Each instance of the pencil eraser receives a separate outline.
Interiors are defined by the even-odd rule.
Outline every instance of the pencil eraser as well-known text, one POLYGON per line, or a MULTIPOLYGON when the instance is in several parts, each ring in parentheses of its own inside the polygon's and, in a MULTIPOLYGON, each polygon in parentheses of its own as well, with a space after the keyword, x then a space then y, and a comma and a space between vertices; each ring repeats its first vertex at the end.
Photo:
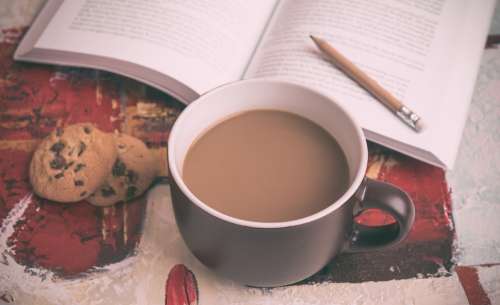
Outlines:
POLYGON ((417 132, 421 132, 425 127, 425 125, 422 120, 423 119, 419 119, 415 124, 415 128, 417 132))

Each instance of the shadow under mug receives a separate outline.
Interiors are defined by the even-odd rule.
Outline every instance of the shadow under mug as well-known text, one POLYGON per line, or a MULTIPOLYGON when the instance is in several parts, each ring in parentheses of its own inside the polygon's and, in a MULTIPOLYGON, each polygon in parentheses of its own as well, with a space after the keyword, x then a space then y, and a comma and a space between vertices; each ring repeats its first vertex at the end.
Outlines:
POLYGON ((342 252, 371 251, 394 245, 406 237, 414 221, 414 206, 408 195, 397 187, 365 177, 368 154, 366 140, 360 127, 346 111, 333 100, 313 90, 290 83, 266 80, 245 80, 221 86, 201 96, 183 111, 174 125, 168 143, 168 164, 172 179, 171 188, 173 208, 180 233, 191 252, 205 265, 217 273, 246 285, 264 287, 287 285, 307 278, 321 269, 336 255, 342 252), (335 138, 345 153, 349 167, 350 187, 339 199, 321 211, 303 218, 282 222, 259 222, 240 219, 226 215, 210 207, 194 196, 184 182, 182 176, 183 163, 190 145, 209 128, 231 115, 252 109, 277 109, 297 114, 320 125, 335 138), (378 209, 390 213, 397 221, 393 224, 377 227, 368 227, 357 224, 352 218, 367 209, 378 209))

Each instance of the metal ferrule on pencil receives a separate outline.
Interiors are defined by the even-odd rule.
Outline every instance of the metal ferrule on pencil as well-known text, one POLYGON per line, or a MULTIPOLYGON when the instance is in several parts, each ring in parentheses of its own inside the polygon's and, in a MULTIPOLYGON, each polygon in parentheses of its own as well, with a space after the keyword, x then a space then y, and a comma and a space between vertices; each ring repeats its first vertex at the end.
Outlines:
POLYGON ((418 129, 417 124, 420 119, 420 117, 415 113, 407 107, 403 105, 396 112, 397 116, 408 125, 414 129, 418 131, 418 129))

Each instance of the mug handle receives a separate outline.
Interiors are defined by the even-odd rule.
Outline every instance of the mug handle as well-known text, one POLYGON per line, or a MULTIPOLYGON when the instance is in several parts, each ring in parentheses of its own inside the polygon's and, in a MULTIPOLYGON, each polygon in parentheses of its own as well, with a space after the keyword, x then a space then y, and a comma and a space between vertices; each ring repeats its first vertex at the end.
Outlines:
POLYGON ((357 195, 360 199, 354 213, 354 217, 368 209, 378 209, 388 213, 393 216, 396 222, 391 224, 379 226, 367 226, 353 222, 353 232, 350 243, 345 251, 349 253, 379 250, 396 244, 405 239, 413 225, 415 216, 415 210, 414 205, 408 194, 397 187, 391 184, 375 180, 366 177, 362 188, 361 195, 357 195))

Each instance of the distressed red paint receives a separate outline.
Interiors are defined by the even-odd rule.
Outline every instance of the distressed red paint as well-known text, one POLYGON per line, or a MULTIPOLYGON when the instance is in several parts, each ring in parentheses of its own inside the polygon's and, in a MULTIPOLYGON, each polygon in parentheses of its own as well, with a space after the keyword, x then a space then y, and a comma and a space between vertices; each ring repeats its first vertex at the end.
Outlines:
MULTIPOLYGON (((87 121, 94 122, 101 130, 110 131, 122 128, 123 117, 120 113, 121 107, 112 101, 118 99, 124 80, 111 74, 87 69, 71 69, 45 65, 18 63, 13 62, 12 55, 16 46, 15 41, 0 42, 0 225, 19 200, 31 192, 28 176, 28 170, 33 148, 39 140, 59 126, 87 121)), ((119 261, 132 254, 141 237, 146 205, 145 196, 124 204, 119 204, 112 208, 97 208, 83 201, 78 203, 64 204, 56 203, 34 196, 22 217, 14 226, 15 231, 8 239, 7 243, 13 250, 15 261, 27 267, 46 268, 63 277, 72 277, 92 270, 96 267, 119 261)), ((163 145, 156 139, 147 139, 157 146, 163 145)), ((137 102, 132 99, 126 99, 133 105, 137 102)))
POLYGON ((195 276, 187 267, 182 264, 174 265, 169 272, 165 286, 165 305, 194 305, 198 304, 199 300, 197 282, 195 276))
POLYGON ((477 269, 473 267, 463 266, 456 266, 455 270, 463 287, 470 305, 491 305, 491 301, 481 285, 477 271, 477 269))
MULTIPOLYGON (((74 275, 118 260, 128 255, 139 241, 145 209, 145 198, 142 197, 126 204, 128 222, 127 223, 128 240, 124 242, 123 204, 117 206, 118 213, 111 213, 105 217, 101 217, 103 209, 95 207, 85 202, 76 203, 65 205, 48 201, 34 196, 31 203, 23 214, 23 218, 15 224, 15 233, 8 239, 8 244, 14 251, 16 261, 30 267, 43 267, 63 275, 74 275), (108 223, 106 238, 102 234, 102 223, 108 223)), ((22 151, 10 150, 2 150, 0 154, 0 170, 2 177, 0 184, 0 213, 2 221, 11 209, 27 194, 31 192, 27 176, 27 167, 32 153, 22 151)))
MULTIPOLYGON (((408 237, 408 241, 423 241, 448 239, 453 236, 451 213, 451 203, 450 192, 446 183, 445 174, 442 169, 415 160, 397 153, 393 153, 382 149, 376 148, 370 155, 369 164, 382 160, 382 164, 377 179, 391 183, 405 190, 410 196, 415 204, 417 212, 415 222, 413 228, 408 237), (380 158, 380 156, 385 154, 385 158, 380 158)), ((370 225, 379 225, 393 223, 394 219, 388 214, 375 210, 365 212, 357 218, 358 222, 370 225)))
POLYGON ((31 188, 27 179, 28 175, 28 166, 32 154, 29 152, 21 151, 13 149, 0 149, 0 226, 3 222, 3 219, 7 216, 8 212, 13 208, 15 204, 21 200, 31 189, 31 188))
MULTIPOLYGON (((57 126, 90 120, 107 132, 118 128, 141 138, 151 147, 165 149, 169 131, 182 106, 171 98, 153 89, 126 78, 103 72, 87 69, 62 68, 46 65, 15 63, 11 60, 15 46, 15 38, 8 43, 0 43, 0 151, 0 174, 4 173, 0 182, 0 215, 2 222, 10 209, 30 190, 27 172, 31 151, 18 147, 19 141, 29 144, 45 136, 57 126), (155 113, 138 113, 138 102, 149 104, 155 109, 155 113)), ((93 207, 84 202, 71 205, 60 205, 35 198, 24 214, 24 220, 15 225, 16 232, 8 241, 15 249, 15 260, 27 266, 37 266, 56 271, 62 276, 73 276, 116 261, 132 254, 141 237, 145 208, 145 198, 106 209, 93 207), (64 243, 70 244, 71 250, 64 250, 64 243)), ((383 159, 396 161, 383 163, 379 178, 395 184, 406 190, 415 201, 417 212, 416 224, 408 239, 398 247, 374 253, 339 256, 321 271, 306 282, 330 281, 353 282, 372 280, 387 280, 415 277, 417 273, 434 275, 443 266, 448 270, 452 267, 451 255, 454 232, 451 228, 449 195, 443 171, 399 154, 370 145, 370 162, 383 159)), ((358 220, 375 223, 386 223, 393 220, 377 212, 369 211, 358 220)))
POLYGON ((0 46, 0 133, 2 140, 27 140, 45 137, 57 125, 66 125, 81 122, 91 121, 104 131, 111 131, 119 126, 120 120, 110 121, 111 116, 117 117, 120 109, 112 109, 111 100, 118 98, 118 81, 112 77, 98 77, 94 70, 60 68, 55 66, 21 63, 13 62, 12 55, 16 45, 3 42, 0 46), (97 89, 101 95, 101 101, 96 99, 97 89))
POLYGON ((406 191, 412 198, 417 210, 414 226, 408 238, 409 241, 424 241, 450 239, 453 235, 453 230, 451 230, 452 221, 450 217, 451 207, 450 193, 446 183, 444 170, 409 158, 398 154, 391 154, 392 164, 384 163, 379 174, 379 179, 396 185, 406 191))
POLYGON ((76 203, 69 208, 61 204, 48 202, 35 196, 32 202, 28 207, 23 216, 23 220, 19 221, 15 226, 15 232, 9 239, 8 243, 14 251, 16 260, 26 266, 31 267, 42 267, 65 275, 82 273, 95 265, 99 252, 100 237, 95 208, 85 203, 76 203))

